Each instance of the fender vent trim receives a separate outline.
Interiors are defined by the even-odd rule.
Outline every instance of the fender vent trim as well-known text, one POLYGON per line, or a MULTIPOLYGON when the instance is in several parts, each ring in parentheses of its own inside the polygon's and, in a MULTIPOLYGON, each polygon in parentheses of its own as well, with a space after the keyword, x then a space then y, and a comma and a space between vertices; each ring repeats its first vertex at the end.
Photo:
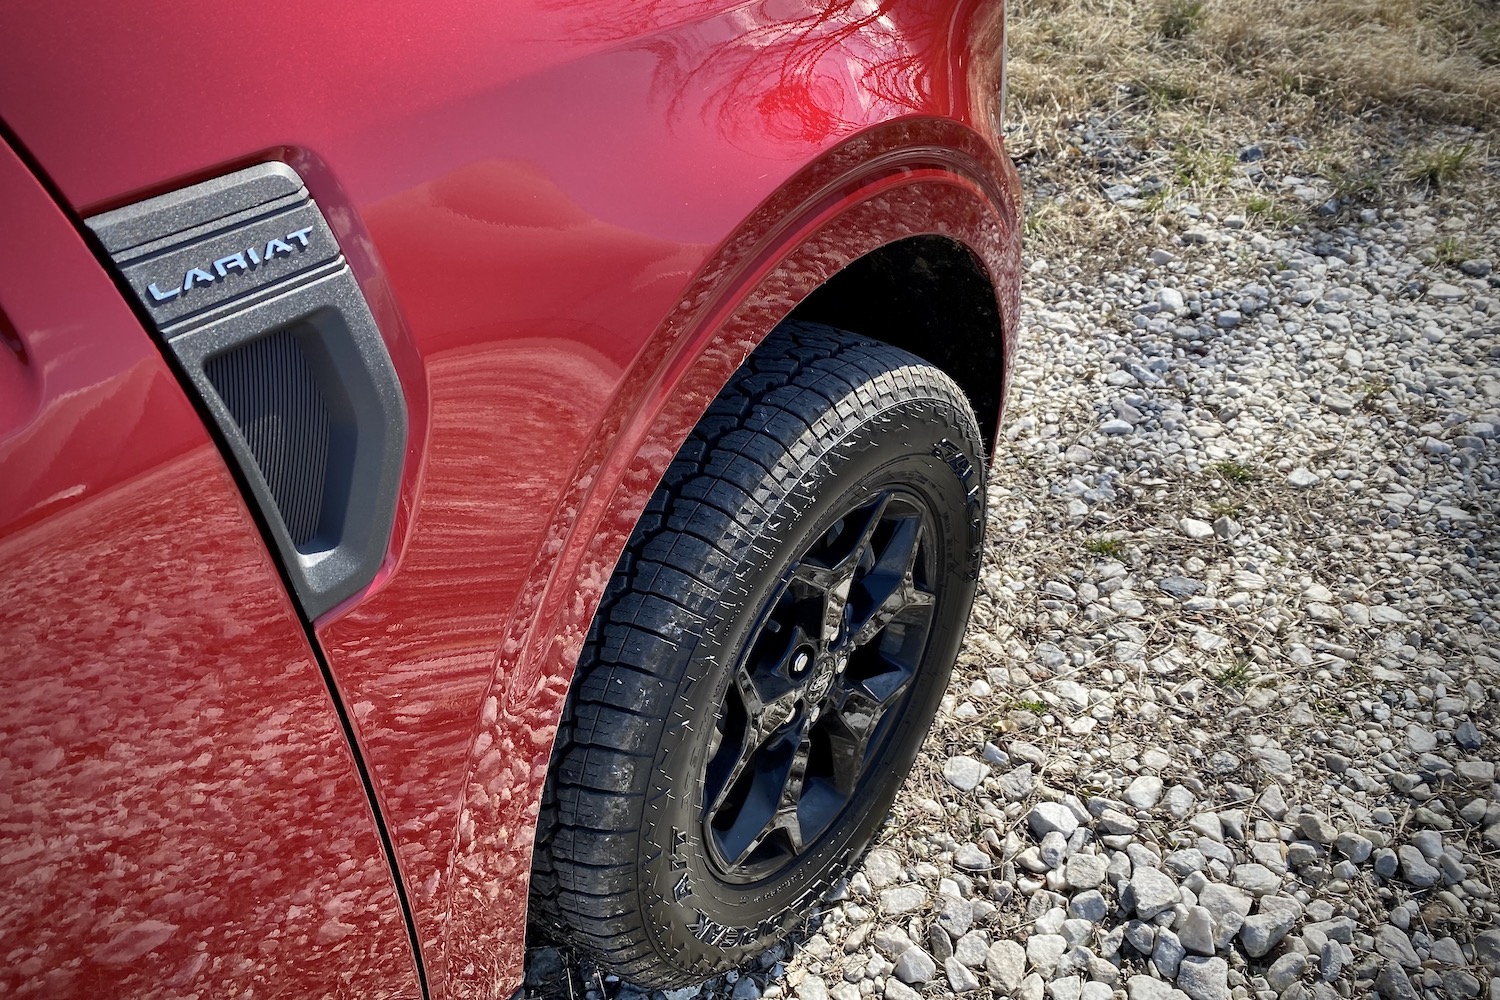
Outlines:
POLYGON ((398 378, 367 303, 328 223, 293 169, 269 162, 85 220, 155 324, 155 332, 212 414, 266 524, 304 614, 310 622, 369 585, 384 559, 396 513, 408 418, 398 378))

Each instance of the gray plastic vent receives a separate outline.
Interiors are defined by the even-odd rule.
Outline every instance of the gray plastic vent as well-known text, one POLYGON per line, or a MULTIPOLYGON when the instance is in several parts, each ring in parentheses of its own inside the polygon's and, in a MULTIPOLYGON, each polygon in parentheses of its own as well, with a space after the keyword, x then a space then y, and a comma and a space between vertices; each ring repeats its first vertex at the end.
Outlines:
POLYGON ((240 430, 273 497, 291 539, 300 551, 315 543, 326 511, 325 498, 330 452, 330 422, 322 391, 292 329, 282 329, 207 360, 205 371, 240 430))
POLYGON ((371 582, 383 560, 393 525, 405 445, 406 411, 399 382, 369 308, 327 221, 295 172, 283 163, 263 164, 87 220, 213 416, 264 518, 305 615, 315 619, 371 582))

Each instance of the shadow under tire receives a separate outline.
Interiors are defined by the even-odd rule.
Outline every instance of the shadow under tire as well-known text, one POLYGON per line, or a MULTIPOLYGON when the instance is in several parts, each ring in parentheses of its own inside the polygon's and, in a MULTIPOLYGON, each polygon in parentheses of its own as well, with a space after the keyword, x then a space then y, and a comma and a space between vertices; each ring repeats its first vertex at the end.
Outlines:
POLYGON ((859 857, 881 825, 930 725, 962 640, 977 581, 984 519, 983 454, 978 424, 962 392, 944 373, 909 353, 824 326, 786 322, 744 363, 681 447, 626 546, 591 627, 557 735, 537 833, 532 894, 534 919, 606 969, 642 986, 667 988, 693 983, 740 965, 783 937, 859 857))

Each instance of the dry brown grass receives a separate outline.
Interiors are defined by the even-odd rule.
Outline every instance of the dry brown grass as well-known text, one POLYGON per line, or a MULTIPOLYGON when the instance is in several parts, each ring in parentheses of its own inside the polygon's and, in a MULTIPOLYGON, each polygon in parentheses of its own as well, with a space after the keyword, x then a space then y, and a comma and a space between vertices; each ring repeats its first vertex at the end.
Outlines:
POLYGON ((1125 175, 1153 174, 1164 186, 1144 208, 1148 226, 1155 210, 1188 198, 1217 213, 1238 212, 1267 227, 1285 227, 1306 220, 1306 208, 1237 181, 1234 155, 1245 143, 1262 143, 1267 174, 1320 177, 1350 206, 1385 206, 1402 197, 1445 199, 1444 213, 1487 210, 1500 183, 1490 158, 1490 130, 1500 123, 1500 4, 1482 0, 1012 0, 1009 15, 1011 149, 1031 182, 1028 233, 1033 248, 1061 249, 1058 238, 1084 250, 1118 244, 1122 229, 1142 224, 1142 211, 1121 209, 1096 196, 1098 189, 1125 175), (1129 136, 1116 163, 1101 157, 1078 138, 1082 126, 1129 136))
POLYGON ((1110 103, 1117 90, 1144 92, 1158 100, 1226 107, 1249 100, 1275 112, 1297 106, 1299 97, 1316 98, 1321 110, 1402 112, 1427 121, 1487 128, 1500 122, 1500 5, 1462 0, 1159 0, 1155 4, 1118 0, 1016 0, 1011 9, 1011 93, 1020 109, 1071 108, 1110 103))

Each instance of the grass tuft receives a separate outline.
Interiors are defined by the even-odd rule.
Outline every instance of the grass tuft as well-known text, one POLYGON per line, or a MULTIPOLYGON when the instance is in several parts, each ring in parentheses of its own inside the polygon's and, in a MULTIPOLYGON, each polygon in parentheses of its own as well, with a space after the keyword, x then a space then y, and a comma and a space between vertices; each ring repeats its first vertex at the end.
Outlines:
POLYGON ((1478 245, 1460 236, 1450 234, 1439 239, 1433 246, 1434 263, 1445 266, 1456 267, 1465 261, 1482 256, 1482 251, 1478 245))
POLYGON ((1255 481, 1259 478, 1259 474, 1254 468, 1232 460, 1218 462, 1211 467, 1212 471, 1227 481, 1240 485, 1246 485, 1255 481))
POLYGON ((1250 658, 1238 654, 1233 662, 1217 675, 1216 680, 1222 686, 1234 688, 1242 688, 1247 685, 1251 677, 1250 658))
POLYGON ((1126 553, 1126 548, 1123 542, 1118 539, 1106 538, 1095 538, 1087 541, 1084 546, 1087 551, 1097 556, 1105 558, 1123 559, 1126 553))
POLYGON ((1158 29, 1158 33, 1162 38, 1172 41, 1179 41, 1186 38, 1196 30, 1204 21, 1206 13, 1206 4, 1200 0, 1168 0, 1161 13, 1158 29))
POLYGON ((1471 143, 1458 146, 1444 145, 1417 150, 1409 157, 1406 167, 1406 177, 1415 182, 1438 190, 1450 184, 1469 170, 1474 149, 1471 143))

